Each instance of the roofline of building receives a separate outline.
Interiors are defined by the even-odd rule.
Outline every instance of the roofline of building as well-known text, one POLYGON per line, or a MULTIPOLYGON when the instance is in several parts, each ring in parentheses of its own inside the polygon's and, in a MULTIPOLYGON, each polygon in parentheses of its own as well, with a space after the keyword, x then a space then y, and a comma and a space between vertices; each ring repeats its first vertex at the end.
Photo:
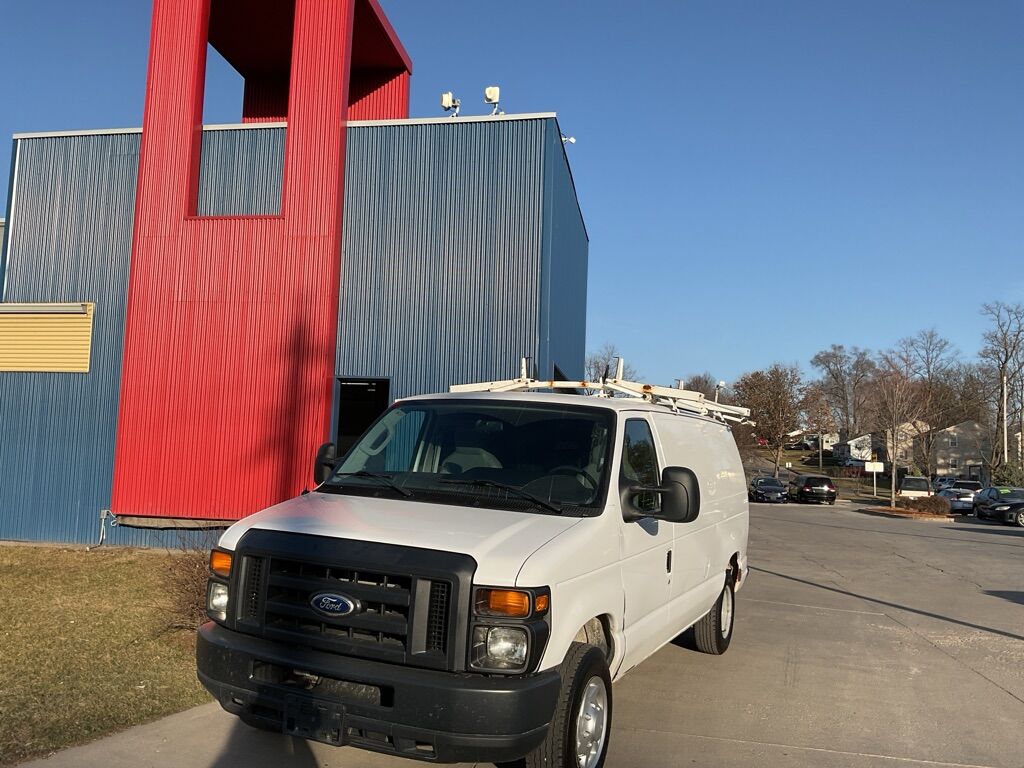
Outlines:
MULTIPOLYGON (((522 120, 557 119, 556 112, 539 112, 518 114, 461 116, 457 118, 449 117, 438 117, 356 121, 349 121, 347 126, 355 128, 400 125, 493 122, 522 120)), ((138 134, 142 132, 141 126, 132 128, 118 128, 14 133, 13 140, 98 135, 138 134)), ((210 124, 202 126, 204 131, 279 128, 287 127, 286 121, 225 124, 210 124)))

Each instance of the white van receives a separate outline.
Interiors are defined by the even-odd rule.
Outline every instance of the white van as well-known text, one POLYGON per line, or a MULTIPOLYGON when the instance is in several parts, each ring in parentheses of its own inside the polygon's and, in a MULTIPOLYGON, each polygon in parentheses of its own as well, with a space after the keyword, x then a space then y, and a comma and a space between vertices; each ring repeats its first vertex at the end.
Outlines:
POLYGON ((207 623, 198 632, 198 677, 225 708, 255 727, 330 743, 437 762, 504 762, 526 757, 527 766, 599 768, 607 752, 613 712, 612 683, 692 625, 699 650, 720 655, 732 641, 736 593, 747 575, 748 508, 744 474, 731 430, 719 419, 722 409, 696 394, 669 389, 683 399, 592 396, 529 392, 474 392, 417 397, 397 402, 367 431, 316 490, 246 518, 225 531, 211 557, 207 623))

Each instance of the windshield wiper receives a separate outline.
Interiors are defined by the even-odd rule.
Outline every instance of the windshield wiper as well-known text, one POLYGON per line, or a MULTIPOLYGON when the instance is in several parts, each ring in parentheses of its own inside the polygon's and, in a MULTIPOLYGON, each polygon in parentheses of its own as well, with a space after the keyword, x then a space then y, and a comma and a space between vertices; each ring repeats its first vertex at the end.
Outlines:
POLYGON ((329 485, 334 478, 347 477, 366 478, 376 480, 406 497, 411 497, 413 493, 395 483, 393 479, 386 475, 375 473, 365 470, 361 470, 353 472, 335 473, 327 482, 329 485))
POLYGON ((561 508, 521 488, 508 484, 486 479, 473 479, 469 480, 451 479, 443 479, 439 481, 444 484, 463 485, 477 487, 484 487, 504 490, 519 497, 530 501, 540 507, 550 511, 555 514, 562 514, 561 508))

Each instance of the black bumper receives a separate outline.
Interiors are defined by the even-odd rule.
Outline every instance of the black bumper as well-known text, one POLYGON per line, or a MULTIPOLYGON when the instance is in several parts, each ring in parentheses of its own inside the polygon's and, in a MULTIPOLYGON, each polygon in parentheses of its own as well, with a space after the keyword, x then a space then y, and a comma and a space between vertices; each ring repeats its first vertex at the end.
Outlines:
POLYGON ((833 503, 837 497, 837 492, 816 492, 814 491, 808 492, 800 490, 797 494, 796 499, 801 502, 806 502, 833 503))
POLYGON ((357 659, 289 646, 235 632, 209 621, 200 628, 197 643, 198 678, 226 710, 254 725, 338 745, 349 745, 394 755, 436 762, 503 762, 517 760, 539 746, 546 736, 559 693, 560 681, 556 669, 521 678, 492 677, 418 669, 357 659), (290 673, 296 669, 321 679, 312 689, 290 673))

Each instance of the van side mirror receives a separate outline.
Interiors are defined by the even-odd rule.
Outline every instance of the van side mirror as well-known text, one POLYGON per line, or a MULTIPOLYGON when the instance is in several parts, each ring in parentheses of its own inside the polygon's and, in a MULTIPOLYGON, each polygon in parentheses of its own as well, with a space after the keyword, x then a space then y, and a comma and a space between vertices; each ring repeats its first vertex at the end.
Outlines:
POLYGON ((661 498, 661 510, 653 512, 646 512, 641 516, 677 523, 690 523, 698 517, 700 508, 700 492, 697 476, 692 470, 682 467, 666 467, 662 473, 662 481, 660 486, 634 486, 630 488, 630 494, 657 493, 661 498))
POLYGON ((315 484, 319 485, 326 481, 331 475, 335 469, 337 464, 337 454, 336 445, 332 442, 328 442, 321 445, 317 451, 315 461, 313 473, 315 484))

